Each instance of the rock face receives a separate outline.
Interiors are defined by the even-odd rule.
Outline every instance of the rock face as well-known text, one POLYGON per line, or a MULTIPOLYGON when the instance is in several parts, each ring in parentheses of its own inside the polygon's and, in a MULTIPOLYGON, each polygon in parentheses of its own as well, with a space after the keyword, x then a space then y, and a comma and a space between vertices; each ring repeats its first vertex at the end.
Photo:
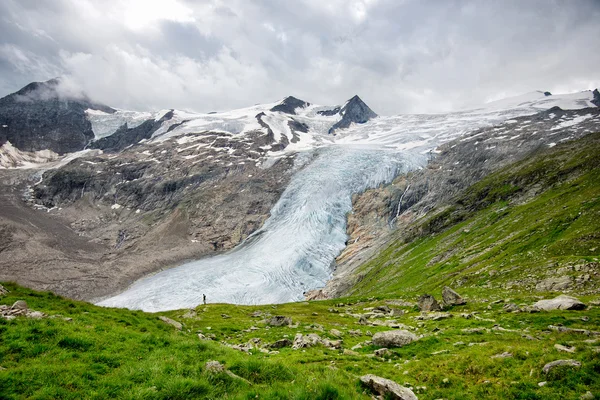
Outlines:
POLYGON ((414 341, 418 340, 417 336, 410 332, 405 330, 393 330, 389 331, 379 332, 372 336, 372 340, 373 344, 380 347, 390 348, 395 347, 401 347, 410 343, 414 341))
POLYGON ((304 101, 299 99, 292 96, 288 96, 281 103, 271 108, 270 111, 275 112, 281 112, 293 115, 296 115, 295 109, 300 108, 304 108, 310 105, 310 103, 304 101))
POLYGON ((431 311, 441 311, 442 308, 432 295, 427 294, 423 294, 418 300, 418 307, 420 311, 430 312, 431 311))
POLYGON ((594 104, 599 107, 600 107, 600 92, 596 88, 593 92, 593 99, 590 101, 594 104))
POLYGON ((353 123, 358 123, 360 124, 365 123, 371 119, 377 117, 377 114, 370 109, 356 94, 340 109, 339 113, 342 117, 342 119, 336 123, 330 128, 329 133, 334 134, 336 130, 348 128, 353 123))
POLYGON ((543 367, 543 372, 547 374, 548 373, 554 368, 564 366, 577 368, 581 367, 581 363, 578 361, 570 359, 566 360, 559 360, 548 363, 543 367))
POLYGON ((94 103, 82 93, 76 93, 66 90, 60 79, 53 79, 46 82, 35 82, 28 85, 17 92, 0 99, 0 145, 8 141, 15 147, 24 151, 35 151, 49 149, 60 154, 82 150, 94 137, 91 124, 86 117, 85 110, 90 109, 97 110, 109 113, 115 113, 114 109, 104 105, 94 103))
POLYGON ((400 385, 394 381, 370 374, 359 377, 361 382, 361 383, 380 395, 384 398, 388 398, 398 400, 418 400, 417 396, 409 389, 400 385))
POLYGON ((456 292, 450 288, 446 286, 445 286, 442 291, 442 296, 444 304, 449 306, 456 305, 462 305, 466 304, 466 301, 456 292))
POLYGON ((554 310, 582 310, 586 308, 586 305, 576 298, 570 296, 562 295, 552 299, 547 299, 536 302, 533 306, 538 308, 538 309, 547 311, 554 310))
POLYGON ((133 144, 137 143, 144 139, 149 139, 156 130, 159 129, 164 122, 170 120, 173 116, 173 110, 171 110, 157 121, 150 119, 146 121, 134 128, 128 128, 127 124, 125 124, 119 128, 116 132, 109 136, 100 139, 96 141, 91 142, 88 148, 95 149, 99 149, 108 152, 117 152, 122 150, 133 144))

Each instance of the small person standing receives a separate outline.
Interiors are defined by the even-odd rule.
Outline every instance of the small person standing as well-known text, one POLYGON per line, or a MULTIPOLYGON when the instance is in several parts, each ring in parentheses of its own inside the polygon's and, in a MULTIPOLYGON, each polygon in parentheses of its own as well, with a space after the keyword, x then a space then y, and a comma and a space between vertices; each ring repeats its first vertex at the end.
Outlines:
POLYGON ((203 302, 205 306, 206 304, 206 296, 207 295, 203 294, 203 302))

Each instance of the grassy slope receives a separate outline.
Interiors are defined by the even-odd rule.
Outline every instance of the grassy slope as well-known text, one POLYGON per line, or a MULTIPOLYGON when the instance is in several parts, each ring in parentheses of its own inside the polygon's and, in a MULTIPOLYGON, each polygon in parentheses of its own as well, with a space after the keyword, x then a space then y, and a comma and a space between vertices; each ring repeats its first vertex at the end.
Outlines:
MULTIPOLYGON (((595 134, 578 141, 558 146, 489 176, 469 189, 450 206, 436 212, 413 229, 412 240, 398 240, 360 268, 360 274, 365 276, 348 294, 392 295, 399 293, 421 294, 425 291, 433 291, 445 285, 458 286, 466 293, 484 295, 491 290, 509 293, 534 290, 537 282, 546 277, 556 276, 557 268, 600 261, 600 134, 595 134)), ((598 290, 600 277, 592 274, 589 282, 583 285, 578 292, 598 290)), ((561 274, 576 275, 573 270, 561 274)))
MULTIPOLYGON (((197 307, 197 316, 186 319, 184 311, 162 313, 185 324, 181 333, 158 320, 157 314, 102 308, 7 284, 10 294, 0 298, 0 304, 9 304, 24 298, 32 309, 63 317, 30 320, 23 318, 0 322, 0 399, 110 398, 131 399, 250 398, 274 399, 285 398, 306 399, 371 398, 358 384, 358 376, 371 372, 414 388, 420 399, 577 399, 588 390, 600 397, 600 341, 590 341, 587 335, 549 331, 548 324, 600 330, 600 308, 594 307, 584 311, 561 311, 532 314, 503 312, 502 303, 488 306, 489 301, 511 296, 510 302, 530 304, 538 297, 526 290, 509 291, 499 286, 526 276, 544 274, 549 262, 563 264, 596 258, 598 222, 598 174, 599 134, 573 144, 553 149, 550 155, 534 158, 495 175, 472 188, 451 208, 415 228, 415 239, 409 243, 396 243, 365 267, 366 274, 350 299, 251 307, 214 304, 197 307), (458 290, 469 295, 469 304, 451 310, 452 318, 439 321, 418 321, 415 307, 401 307, 406 314, 392 318, 422 336, 420 340, 382 357, 373 357, 374 346, 364 345, 355 356, 318 346, 303 350, 282 349, 275 355, 254 350, 248 355, 220 344, 243 344, 256 337, 266 344, 299 333, 313 332, 330 339, 329 329, 341 330, 344 350, 371 338, 371 334, 391 328, 361 325, 353 314, 364 313, 364 308, 384 304, 391 298, 414 301, 416 295, 428 290, 439 296, 441 285, 460 280, 464 285, 458 290), (545 363, 566 357, 582 361, 581 370, 564 369, 547 376, 540 371, 545 363), (291 317, 298 327, 270 327, 250 315, 255 311, 291 317), (203 368, 207 360, 217 360, 249 383, 223 373, 211 374, 203 368), (536 186, 545 189, 541 195, 529 199, 522 189, 536 186), (574 355, 557 351, 555 344, 576 346, 574 355), (200 341, 196 333, 215 334, 215 341, 200 341), (504 359, 490 357, 508 351, 514 356, 504 359), (360 329, 360 336, 351 336, 348 331, 360 329), (462 331, 469 328, 484 328, 475 332, 462 331), (474 313, 469 319, 462 317, 461 313, 474 313), (538 387, 539 381, 549 381, 546 386, 538 387), (513 231, 510 241, 501 239, 513 231), (488 270, 498 271, 490 277, 488 270)), ((596 297, 583 295, 581 300, 590 301, 596 297)))

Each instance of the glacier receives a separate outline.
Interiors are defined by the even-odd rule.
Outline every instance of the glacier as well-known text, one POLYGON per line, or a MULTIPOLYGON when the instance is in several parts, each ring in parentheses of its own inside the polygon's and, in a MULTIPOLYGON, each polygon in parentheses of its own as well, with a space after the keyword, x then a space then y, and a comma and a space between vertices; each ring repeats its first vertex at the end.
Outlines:
MULTIPOLYGON (((323 134, 329 120, 314 118, 317 107, 309 107, 295 118, 313 128, 303 144, 287 150, 295 153, 297 162, 304 164, 294 176, 263 226, 234 249, 224 254, 198 260, 139 279, 123 292, 97 302, 102 306, 131 308, 154 312, 193 307, 201 303, 204 294, 209 301, 242 304, 269 304, 303 300, 303 292, 324 286, 333 273, 335 259, 346 245, 346 214, 352 210, 352 195, 388 182, 401 173, 425 166, 428 153, 435 150, 437 146, 479 128, 495 125, 519 116, 531 115, 554 106, 566 108, 583 108, 589 105, 589 93, 546 97, 540 91, 511 101, 494 102, 480 109, 441 114, 378 117, 364 124, 355 124, 334 137, 323 134)), ((212 129, 220 118, 228 130, 235 121, 235 134, 243 134, 245 126, 256 124, 252 115, 261 108, 254 107, 246 118, 242 112, 202 117, 186 115, 174 119, 190 121, 169 132, 167 127, 153 139, 159 141, 166 137, 181 136, 207 126, 212 129)), ((279 118, 278 114, 265 111, 268 118, 279 118)), ((272 158, 286 155, 284 151, 271 154, 272 158)))

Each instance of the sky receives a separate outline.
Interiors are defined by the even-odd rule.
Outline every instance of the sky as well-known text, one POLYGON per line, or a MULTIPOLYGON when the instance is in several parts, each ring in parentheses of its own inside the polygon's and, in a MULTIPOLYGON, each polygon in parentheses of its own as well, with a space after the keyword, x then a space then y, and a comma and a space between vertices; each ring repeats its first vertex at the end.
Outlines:
POLYGON ((17 90, 32 81, 44 81, 60 75, 94 99, 114 107, 143 111, 173 108, 201 112, 219 111, 278 101, 289 94, 315 104, 336 105, 357 94, 379 115, 452 111, 536 90, 566 93, 600 87, 600 0, 457 1, 447 0, 232 0, 228 1, 152 0, 0 0, 0 97, 17 90))

